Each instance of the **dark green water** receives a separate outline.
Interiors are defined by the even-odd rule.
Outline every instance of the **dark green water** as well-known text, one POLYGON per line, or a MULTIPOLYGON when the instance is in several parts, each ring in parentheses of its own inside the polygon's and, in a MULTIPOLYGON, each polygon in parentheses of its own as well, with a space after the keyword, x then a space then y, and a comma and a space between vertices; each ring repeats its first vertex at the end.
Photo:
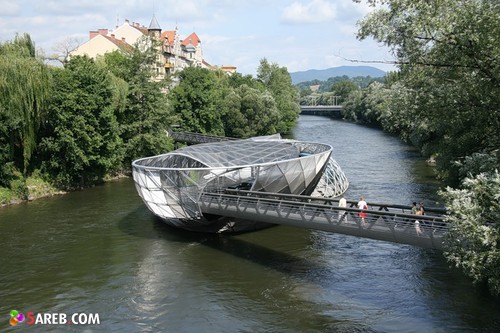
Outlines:
MULTIPOLYGON (((0 331, 19 332, 337 332, 500 332, 500 301, 489 296, 485 288, 475 287, 459 272, 450 268, 438 252, 401 245, 282 226, 236 236, 195 234, 168 228, 154 217, 141 202, 130 179, 125 179, 88 190, 0 209, 0 331), (99 313, 100 325, 9 325, 9 313, 12 308, 24 313, 99 313)), ((348 199, 364 195, 368 201, 405 203, 424 199, 429 205, 437 201, 437 184, 432 178, 432 171, 415 151, 394 138, 372 129, 319 117, 303 116, 294 133, 295 138, 328 143, 334 145, 335 157, 351 181, 348 199)))

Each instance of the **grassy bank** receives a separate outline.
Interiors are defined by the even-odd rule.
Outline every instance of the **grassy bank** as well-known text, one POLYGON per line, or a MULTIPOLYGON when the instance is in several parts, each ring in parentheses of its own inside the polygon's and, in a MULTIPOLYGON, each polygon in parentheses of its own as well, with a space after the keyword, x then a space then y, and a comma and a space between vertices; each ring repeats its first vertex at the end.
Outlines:
POLYGON ((64 192, 56 188, 46 181, 39 177, 28 177, 27 179, 19 178, 12 181, 9 188, 0 187, 0 206, 5 206, 19 203, 25 201, 29 201, 44 197, 52 196, 58 194, 63 194, 64 192))

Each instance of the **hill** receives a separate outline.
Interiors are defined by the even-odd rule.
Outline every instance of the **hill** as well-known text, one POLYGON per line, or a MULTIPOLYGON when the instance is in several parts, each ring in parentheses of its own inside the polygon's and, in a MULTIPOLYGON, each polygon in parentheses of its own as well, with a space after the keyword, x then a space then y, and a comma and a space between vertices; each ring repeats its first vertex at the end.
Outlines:
POLYGON ((292 79, 292 83, 295 84, 306 81, 319 80, 326 80, 331 77, 344 76, 353 77, 362 76, 381 77, 385 76, 385 72, 377 68, 369 66, 341 66, 321 70, 313 69, 305 71, 301 71, 295 72, 290 73, 292 79))

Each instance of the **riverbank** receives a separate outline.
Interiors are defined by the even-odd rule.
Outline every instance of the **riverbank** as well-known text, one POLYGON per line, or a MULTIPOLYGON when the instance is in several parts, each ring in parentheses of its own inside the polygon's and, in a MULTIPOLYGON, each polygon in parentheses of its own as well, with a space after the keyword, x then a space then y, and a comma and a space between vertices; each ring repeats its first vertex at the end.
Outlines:
MULTIPOLYGON (((45 180, 39 177, 28 177, 25 181, 18 179, 12 181, 11 186, 13 188, 8 188, 0 187, 0 208, 36 200, 42 198, 52 197, 53 196, 66 194, 74 191, 62 190, 57 188, 45 180)), ((129 172, 122 172, 112 176, 106 176, 102 183, 104 183, 128 177, 132 174, 129 172)), ((75 191, 82 190, 86 188, 80 188, 73 190, 75 191)))
POLYGON ((30 201, 45 197, 49 197, 66 193, 66 191, 59 190, 43 179, 36 177, 28 177, 26 180, 18 179, 11 181, 11 188, 0 187, 0 207, 3 207, 18 204, 23 202, 30 201))

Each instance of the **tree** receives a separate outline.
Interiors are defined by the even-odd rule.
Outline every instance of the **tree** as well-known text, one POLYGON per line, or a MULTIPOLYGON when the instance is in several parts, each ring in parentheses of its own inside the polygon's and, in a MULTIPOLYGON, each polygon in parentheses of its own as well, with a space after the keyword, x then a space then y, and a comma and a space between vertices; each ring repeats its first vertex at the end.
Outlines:
POLYGON ((293 86, 290 74, 285 67, 279 67, 276 63, 270 64, 265 58, 260 61, 260 65, 257 71, 257 80, 263 83, 265 87, 269 90, 275 101, 280 114, 280 118, 278 123, 275 127, 277 132, 285 134, 289 132, 295 125, 300 112, 299 101, 299 94, 297 89, 293 86))
POLYGON ((180 117, 180 128, 185 131, 195 132, 205 134, 224 136, 225 134, 222 118, 221 107, 222 103, 221 99, 223 95, 218 89, 222 88, 217 83, 217 77, 214 72, 202 68, 194 67, 187 67, 179 75, 180 82, 169 94, 169 98, 173 112, 180 117))
POLYGON ((48 110, 47 119, 43 127, 43 134, 39 145, 41 166, 43 171, 49 174, 56 184, 62 188, 76 188, 88 186, 101 182, 104 176, 118 169, 123 156, 122 142, 119 136, 119 130, 113 108, 113 93, 110 75, 107 71, 97 66, 92 59, 85 57, 74 57, 69 61, 64 69, 56 68, 52 69, 54 80, 53 91, 48 110))
POLYGON ((359 89, 357 85, 354 82, 350 80, 343 80, 333 84, 333 85, 331 89, 335 96, 339 96, 338 100, 337 101, 338 104, 342 104, 352 91, 359 89))
POLYGON ((69 60, 70 53, 80 46, 82 43, 82 39, 77 37, 68 37, 56 43, 53 48, 55 51, 55 53, 46 58, 49 60, 57 61, 64 66, 69 60))
POLYGON ((363 101, 365 96, 364 90, 355 90, 349 94, 344 102, 343 107, 344 118, 351 121, 357 122, 361 122, 364 116, 363 115, 365 109, 363 101))
POLYGON ((11 140, 11 125, 8 118, 5 113, 0 110, 0 187, 8 187, 13 176, 13 167, 12 152, 13 146, 11 140))
POLYGON ((344 103, 344 118, 358 122, 383 127, 386 131, 391 129, 387 123, 393 120, 391 117, 391 113, 392 91, 386 88, 384 84, 374 81, 367 88, 362 90, 356 89, 351 91, 344 103))
POLYGON ((475 283, 486 283, 493 294, 500 296, 500 174, 496 171, 491 173, 482 173, 472 178, 466 178, 464 182, 464 189, 459 190, 448 188, 443 194, 447 202, 447 207, 450 212, 448 219, 451 226, 444 243, 444 253, 446 258, 457 267, 462 268, 464 272, 472 278, 475 283))
POLYGON ((42 118, 49 93, 50 79, 49 71, 42 61, 35 56, 35 46, 28 34, 15 37, 14 41, 0 44, 0 117, 7 123, 12 134, 7 138, 0 139, 0 141, 8 142, 10 151, 2 154, 8 161, 0 160, 1 165, 12 162, 14 166, 26 174, 28 170, 30 160, 36 144, 36 134, 42 118))
POLYGON ((267 135, 276 133, 275 127, 278 123, 280 115, 275 103, 274 99, 268 91, 261 92, 261 91, 244 84, 235 89, 225 98, 223 118, 225 126, 226 135, 231 137, 246 138, 256 136, 267 135))
POLYGON ((116 51, 104 55, 104 66, 115 75, 114 85, 121 93, 125 97, 122 105, 121 99, 117 100, 119 107, 115 108, 120 128, 120 136, 124 143, 125 152, 123 167, 127 169, 132 161, 138 158, 167 152, 173 149, 173 142, 167 135, 167 131, 176 121, 168 109, 168 102, 165 90, 168 82, 152 80, 153 74, 152 65, 156 58, 156 52, 153 45, 144 41, 127 53, 116 51))

